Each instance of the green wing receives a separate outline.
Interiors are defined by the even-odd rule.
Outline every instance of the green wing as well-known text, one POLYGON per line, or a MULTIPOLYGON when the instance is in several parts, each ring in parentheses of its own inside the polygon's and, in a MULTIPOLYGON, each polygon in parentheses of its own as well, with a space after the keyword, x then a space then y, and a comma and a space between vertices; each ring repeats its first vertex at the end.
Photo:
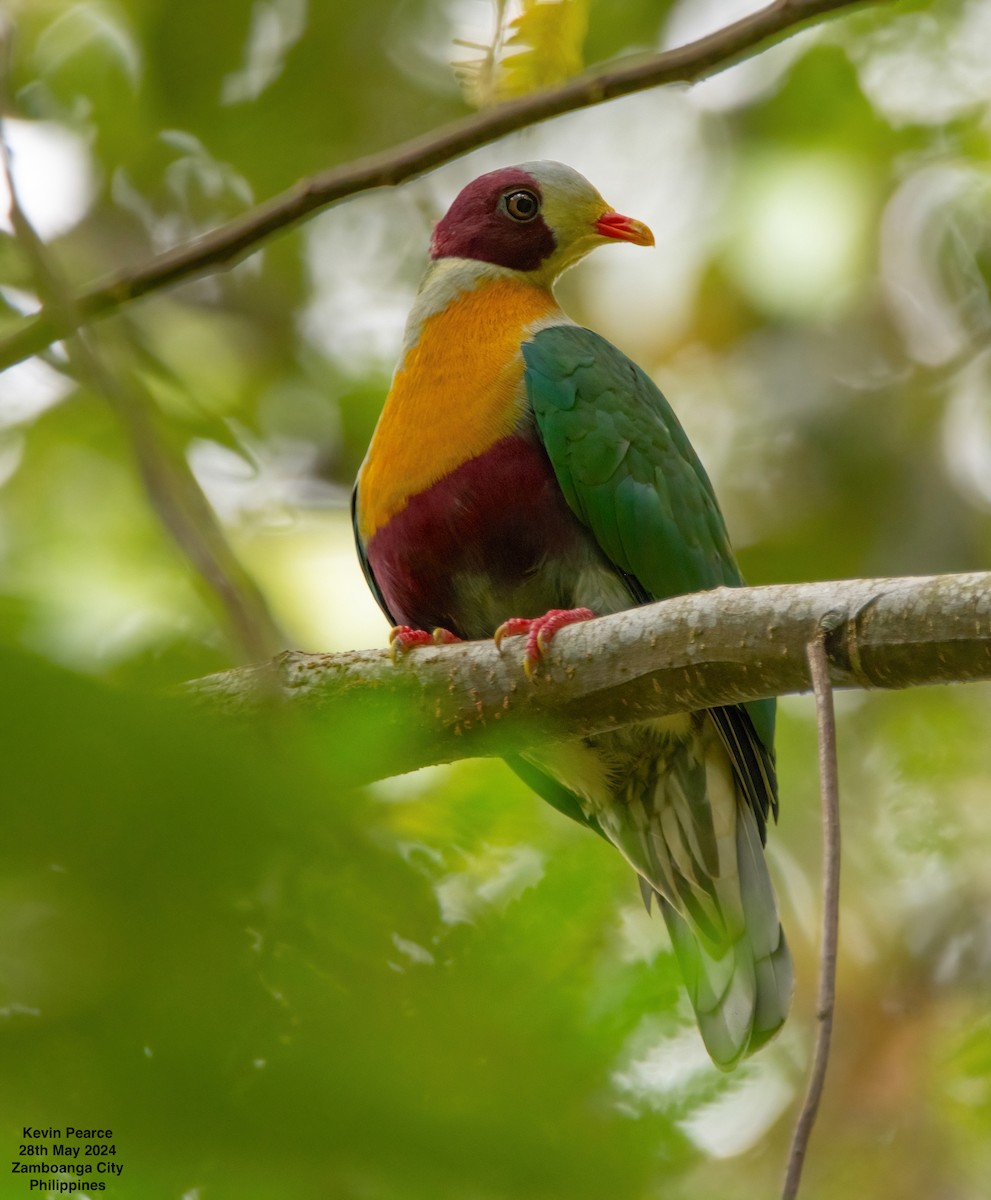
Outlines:
POLYGON ((542 330, 523 346, 527 387, 537 424, 560 485, 572 510, 589 528, 608 557, 619 569, 635 577, 653 600, 742 582, 710 481, 668 402, 646 374, 618 349, 588 329, 562 325, 542 330))
MULTIPOLYGON (((540 331, 523 346, 526 385, 537 426, 567 502, 617 568, 636 579, 646 597, 660 599, 723 585, 739 586, 742 580, 710 481, 669 403, 648 376, 611 343, 589 330, 575 326, 557 326, 540 331)), ((773 758, 774 700, 713 711, 763 831, 764 817, 776 805, 773 758)))

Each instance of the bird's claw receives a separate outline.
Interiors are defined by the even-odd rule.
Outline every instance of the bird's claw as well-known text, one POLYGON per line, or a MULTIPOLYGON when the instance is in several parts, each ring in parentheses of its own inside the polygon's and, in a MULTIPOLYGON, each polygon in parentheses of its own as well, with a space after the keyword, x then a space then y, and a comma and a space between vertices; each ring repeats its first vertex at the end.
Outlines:
POLYGON ((389 631, 389 652, 393 662, 397 662, 400 656, 419 646, 453 644, 462 640, 446 628, 436 627, 431 632, 406 625, 396 625, 389 631))
POLYGON ((503 638, 527 634, 533 622, 531 619, 521 618, 510 618, 501 624, 494 633, 494 641, 497 649, 501 650, 503 638))
POLYGON ((552 609, 539 618, 511 618, 501 624, 495 632, 494 639, 497 648, 501 650, 503 638, 526 635, 523 664, 524 672, 529 679, 533 678, 540 660, 546 653, 555 634, 565 626, 593 619, 596 614, 588 608, 552 609))
POLYGON ((459 643, 462 639, 457 636, 447 629, 443 627, 436 627, 432 630, 431 639, 434 644, 439 645, 452 644, 459 643))

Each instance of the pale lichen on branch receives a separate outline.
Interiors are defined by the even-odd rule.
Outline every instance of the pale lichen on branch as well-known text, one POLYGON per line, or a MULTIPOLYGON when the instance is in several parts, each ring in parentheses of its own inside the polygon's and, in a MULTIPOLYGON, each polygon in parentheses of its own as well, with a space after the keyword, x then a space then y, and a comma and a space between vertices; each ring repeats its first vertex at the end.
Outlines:
POLYGON ((683 596, 563 630, 533 683, 524 674, 520 641, 507 638, 500 653, 490 641, 419 649, 395 666, 385 649, 331 655, 291 652, 268 664, 232 670, 187 685, 203 701, 232 712, 250 712, 270 704, 273 693, 296 712, 313 712, 332 737, 336 722, 363 712, 380 727, 379 754, 355 767, 363 778, 379 778, 431 764, 474 756, 508 754, 547 738, 583 736, 654 716, 809 690, 806 648, 830 613, 824 644, 833 686, 893 688, 991 679, 991 573, 916 578, 863 580, 718 590, 683 596))

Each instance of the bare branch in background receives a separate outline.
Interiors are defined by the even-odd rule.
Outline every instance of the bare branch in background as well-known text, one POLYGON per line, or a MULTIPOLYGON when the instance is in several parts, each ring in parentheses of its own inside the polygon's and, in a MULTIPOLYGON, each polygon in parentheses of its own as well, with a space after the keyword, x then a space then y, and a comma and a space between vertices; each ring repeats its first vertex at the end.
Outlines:
POLYGON ((80 329, 81 318, 60 268, 26 216, 18 198, 7 141, 0 126, 0 157, 10 196, 10 217, 15 236, 34 272, 38 291, 62 327, 79 331, 65 343, 69 361, 77 376, 108 401, 127 439, 152 507, 179 549, 223 608, 233 642, 248 661, 272 655, 284 642, 255 583, 241 567, 226 540, 218 521, 183 455, 172 451, 157 429, 154 405, 132 380, 127 385, 106 365, 90 334, 80 329))
POLYGON ((274 662, 207 677, 187 686, 203 701, 230 712, 251 712, 266 703, 257 686, 263 679, 290 709, 313 712, 329 738, 358 722, 376 730, 375 756, 347 767, 360 782, 459 758, 515 752, 549 738, 577 738, 648 718, 809 689, 806 645, 816 637, 823 614, 832 614, 825 646, 832 683, 839 687, 900 688, 923 684, 991 679, 991 573, 901 579, 861 580, 708 591, 633 609, 562 630, 532 683, 522 671, 522 641, 506 639, 501 654, 490 641, 415 650, 395 665, 384 650, 331 655, 288 652, 274 662))
POLYGON ((50 307, 26 319, 0 343, 0 370, 31 357, 93 318, 107 314, 137 298, 207 272, 227 269, 261 246, 262 242, 330 205, 373 188, 395 186, 507 134, 555 116, 668 83, 698 81, 736 64, 820 19, 865 3, 885 3, 889 0, 775 0, 765 8, 692 43, 655 56, 632 59, 577 78, 561 86, 504 103, 393 148, 304 179, 285 192, 200 238, 154 257, 136 269, 120 273, 74 296, 70 307, 50 307))
POLYGON ((807 648, 809 670, 816 703, 823 846, 822 851, 822 927, 816 1011, 817 1026, 813 1058, 807 1090, 794 1130, 781 1200, 795 1200, 799 1190, 806 1153, 822 1096, 829 1056, 834 1014, 838 946, 840 878, 840 816, 835 714, 829 661, 826 648, 828 632, 832 630, 832 614, 827 614, 817 635, 807 648))

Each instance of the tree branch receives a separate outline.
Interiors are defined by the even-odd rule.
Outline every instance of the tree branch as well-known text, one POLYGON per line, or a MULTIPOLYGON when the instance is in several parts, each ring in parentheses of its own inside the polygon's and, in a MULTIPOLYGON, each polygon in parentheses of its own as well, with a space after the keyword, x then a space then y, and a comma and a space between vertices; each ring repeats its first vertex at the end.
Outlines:
POLYGON ((273 693, 293 710, 316 713, 322 730, 346 730, 358 725, 375 730, 375 755, 360 754, 343 770, 356 781, 380 778, 430 764, 517 751, 543 740, 587 735, 651 717, 809 689, 806 649, 823 621, 830 631, 825 642, 831 682, 837 687, 900 688, 923 684, 991 679, 991 573, 899 579, 861 580, 710 591, 673 599, 564 629, 532 683, 523 673, 521 641, 507 638, 501 654, 490 641, 417 650, 395 665, 384 650, 329 655, 289 652, 267 664, 228 671, 186 685, 199 698, 233 713, 259 710, 273 693))
MULTIPOLYGON (((689 44, 655 56, 633 59, 577 78, 558 87, 510 101, 384 151, 299 181, 293 188, 190 243, 159 254, 133 270, 121 272, 73 297, 71 310, 81 322, 105 315, 133 300, 205 272, 230 268, 270 236, 288 229, 327 206, 373 188, 395 186, 504 135, 555 116, 660 85, 675 82, 695 82, 735 64, 824 17, 863 3, 884 3, 888 0, 775 0, 766 7, 718 31, 689 44)), ((0 371, 39 352, 77 328, 61 313, 46 309, 26 319, 0 343, 0 371)))

